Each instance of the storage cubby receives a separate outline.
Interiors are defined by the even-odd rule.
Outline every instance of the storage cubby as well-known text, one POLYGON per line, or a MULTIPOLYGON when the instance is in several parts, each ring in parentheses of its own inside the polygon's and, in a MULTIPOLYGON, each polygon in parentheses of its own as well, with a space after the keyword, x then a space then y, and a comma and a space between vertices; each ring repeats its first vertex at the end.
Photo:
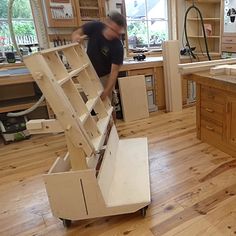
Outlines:
POLYGON ((103 20, 105 17, 105 4, 103 0, 75 0, 79 17, 78 18, 78 24, 81 25, 87 22, 95 20, 103 20))
MULTIPOLYGON (((221 51, 221 47, 222 15, 222 0, 196 0, 194 2, 195 6, 199 9, 202 15, 205 29, 208 46, 209 51, 210 55, 220 55, 221 51)), ((191 47, 196 47, 194 53, 197 55, 206 54, 206 49, 204 41, 204 36, 201 24, 201 20, 199 15, 195 9, 191 9, 188 14, 187 21, 187 30, 189 41, 191 47)), ((186 8, 190 7, 194 1, 186 0, 186 8)))

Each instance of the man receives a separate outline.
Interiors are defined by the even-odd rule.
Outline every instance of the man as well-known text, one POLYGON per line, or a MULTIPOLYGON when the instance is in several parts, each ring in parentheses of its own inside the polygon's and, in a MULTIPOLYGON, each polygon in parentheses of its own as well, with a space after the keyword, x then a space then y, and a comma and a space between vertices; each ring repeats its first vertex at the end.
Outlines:
POLYGON ((117 78, 120 67, 123 62, 123 47, 122 43, 120 39, 125 27, 125 19, 120 13, 116 12, 111 12, 105 22, 106 23, 98 22, 90 22, 85 24, 80 28, 72 33, 72 42, 77 42, 81 40, 81 36, 87 35, 88 37, 87 53, 102 83, 104 88, 104 90, 101 96, 101 99, 104 100, 107 96, 111 98, 112 94, 112 89, 114 88, 117 78))

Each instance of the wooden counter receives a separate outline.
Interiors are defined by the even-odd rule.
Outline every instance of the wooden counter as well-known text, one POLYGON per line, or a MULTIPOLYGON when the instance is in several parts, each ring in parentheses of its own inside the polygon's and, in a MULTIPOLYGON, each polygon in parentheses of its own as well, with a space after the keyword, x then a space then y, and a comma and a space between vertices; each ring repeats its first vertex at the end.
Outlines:
POLYGON ((236 78, 232 76, 222 75, 213 76, 209 74, 209 71, 206 71, 184 76, 186 79, 193 80, 197 83, 197 101, 196 105, 197 113, 197 137, 203 141, 208 143, 231 155, 236 156, 236 124, 235 120, 236 116, 236 78))
POLYGON ((163 57, 147 57, 145 60, 141 61, 136 61, 132 59, 125 59, 121 68, 120 71, 126 71, 139 69, 143 69, 153 67, 159 67, 163 66, 163 57))
MULTIPOLYGON (((141 75, 139 74, 148 75, 153 75, 154 81, 153 88, 149 87, 148 90, 152 89, 155 94, 155 100, 158 106, 158 109, 165 109, 165 95, 164 82, 163 61, 163 57, 147 57, 144 61, 124 60, 124 64, 122 66, 120 71, 127 72, 127 76, 134 75, 141 75)), ((35 82, 34 81, 30 73, 18 74, 8 74, 5 76, 0 76, 0 86, 17 85, 29 83, 35 82)), ((16 64, 8 64, 0 66, 0 71, 2 70, 15 69, 15 67, 20 68, 24 68, 24 63, 18 63, 16 64)))

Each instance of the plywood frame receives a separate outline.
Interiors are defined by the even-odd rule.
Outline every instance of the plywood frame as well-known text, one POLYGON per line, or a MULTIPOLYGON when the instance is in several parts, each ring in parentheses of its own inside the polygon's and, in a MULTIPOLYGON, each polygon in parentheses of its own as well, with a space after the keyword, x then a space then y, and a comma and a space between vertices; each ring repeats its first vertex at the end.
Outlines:
POLYGON ((50 204, 53 214, 57 217, 66 219, 77 220, 105 216, 129 213, 134 212, 148 205, 151 201, 150 192, 149 167, 147 156, 147 142, 146 138, 140 138, 138 142, 139 146, 137 148, 137 139, 119 140, 115 126, 113 126, 105 153, 105 155, 98 178, 96 178, 96 173, 94 169, 70 171, 71 167, 68 161, 70 153, 64 158, 58 158, 48 174, 44 176, 45 182, 50 204), (120 156, 119 153, 126 143, 129 147, 133 155, 124 155, 120 156), (116 171, 125 177, 118 180, 114 177, 116 171), (136 186, 126 186, 131 178, 136 186), (136 166, 129 165, 133 162, 136 166), (115 192, 121 188, 121 191, 115 192), (141 181, 137 181, 138 177, 141 181), (139 158, 136 157, 138 153, 139 158), (127 173, 129 176, 127 179, 127 173))
POLYGON ((165 41, 163 44, 163 60, 165 79, 165 84, 166 106, 166 110, 172 112, 177 112, 182 110, 182 83, 180 74, 178 70, 178 65, 180 61, 179 54, 179 42, 176 40, 172 40, 170 41, 165 41))
POLYGON ((99 98, 103 90, 102 86, 87 56, 82 47, 78 43, 46 50, 28 57, 24 60, 33 77, 45 96, 56 116, 57 120, 49 120, 31 121, 28 125, 35 133, 51 131, 64 131, 66 138, 68 152, 64 158, 58 158, 48 173, 44 177, 46 187, 52 212, 56 217, 73 220, 85 219, 102 216, 120 214, 133 212, 145 207, 150 203, 150 189, 147 138, 123 140, 119 139, 115 126, 114 125, 109 133, 109 124, 112 119, 112 109, 109 99, 103 101, 99 98), (97 177, 96 168, 96 157, 102 148, 106 137, 108 137, 108 141, 102 164, 97 177), (96 114, 95 118, 90 114, 93 109, 96 114), (137 182, 136 180, 138 175, 143 177, 137 182), (85 99, 81 94, 81 91, 84 92, 85 99), (90 162, 95 162, 92 168, 90 162), (80 91, 76 88, 80 86, 80 91), (73 60, 74 57, 78 62, 73 60))
POLYGON ((145 76, 143 75, 138 75, 134 76, 131 76, 118 78, 119 86, 119 90, 121 95, 121 99, 123 115, 125 121, 128 122, 140 119, 149 117, 149 112, 148 108, 147 95, 145 80, 145 76))

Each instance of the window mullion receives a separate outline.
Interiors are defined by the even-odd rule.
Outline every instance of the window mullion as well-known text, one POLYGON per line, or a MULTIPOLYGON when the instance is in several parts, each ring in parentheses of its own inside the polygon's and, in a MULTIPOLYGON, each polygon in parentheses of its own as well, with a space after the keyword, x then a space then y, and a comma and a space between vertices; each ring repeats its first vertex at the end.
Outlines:
POLYGON ((149 22, 148 13, 148 7, 147 0, 145 0, 145 11, 146 19, 147 33, 147 37, 148 49, 150 46, 150 42, 149 39, 150 41, 149 32, 149 26, 148 22, 149 24, 148 20, 149 22))

